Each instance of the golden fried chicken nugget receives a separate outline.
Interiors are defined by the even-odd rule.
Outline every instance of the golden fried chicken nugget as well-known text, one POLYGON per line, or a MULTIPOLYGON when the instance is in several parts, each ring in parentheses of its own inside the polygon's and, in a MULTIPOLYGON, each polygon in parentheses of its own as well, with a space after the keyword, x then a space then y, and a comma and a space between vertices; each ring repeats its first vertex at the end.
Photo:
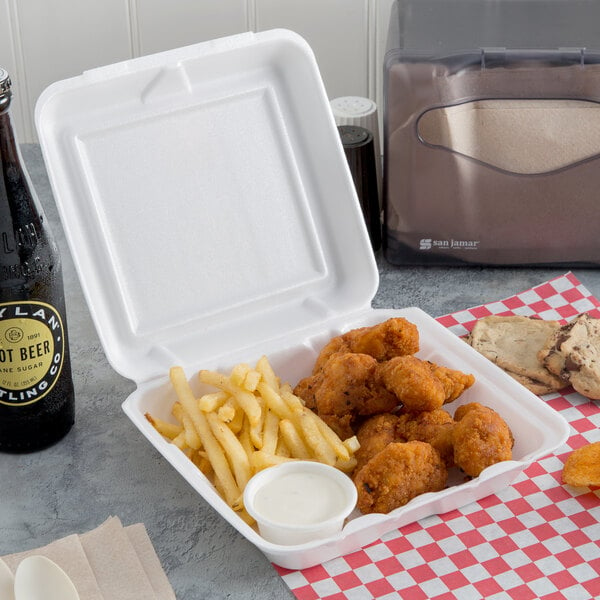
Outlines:
POLYGON ((398 398, 381 384, 376 373, 377 361, 369 355, 353 353, 345 353, 332 356, 323 369, 321 379, 314 393, 316 412, 343 438, 353 435, 352 430, 348 431, 348 425, 352 425, 354 418, 358 416, 364 416, 393 411, 398 405, 398 398), (335 419, 341 420, 337 425, 335 419))
POLYGON ((413 356, 400 356, 379 364, 378 369, 381 379, 386 388, 395 394, 402 403, 407 411, 428 411, 439 409, 443 404, 446 396, 443 384, 433 373, 428 363, 413 356))
POLYGON ((400 317, 389 319, 377 325, 360 330, 351 331, 344 336, 352 352, 368 354, 380 362, 399 356, 414 354, 419 351, 419 335, 416 325, 400 317))
POLYGON ((351 413, 339 416, 337 415, 330 415, 324 414, 319 416, 338 436, 340 439, 345 440, 354 436, 354 429, 355 415, 351 413))
POLYGON ((600 441, 587 444, 573 451, 568 457, 565 463, 562 473, 562 479, 563 483, 577 487, 595 487, 600 486, 600 441))
POLYGON ((492 409, 474 402, 459 407, 455 412, 454 417, 456 424, 453 429, 454 461, 468 476, 477 477, 485 468, 498 462, 512 459, 512 448, 514 444, 514 440, 511 430, 501 416, 492 409))
POLYGON ((429 362, 430 368, 433 374, 442 384, 444 388, 445 396, 444 403, 448 403, 453 401, 459 397, 463 392, 475 383, 475 377, 471 374, 467 374, 463 372, 429 362))
POLYGON ((407 411, 430 411, 439 409, 443 404, 453 401, 461 395, 464 390, 473 385, 475 379, 473 375, 467 374, 423 360, 413 356, 400 356, 379 364, 378 370, 384 384, 388 389, 396 394, 407 411))
POLYGON ((447 467, 451 467, 454 463, 454 448, 453 431, 455 422, 449 413, 442 409, 415 413, 406 413, 399 416, 396 425, 396 432, 406 441, 421 441, 429 443, 439 452, 447 467))
POLYGON ((364 513, 387 513, 407 503, 415 497, 423 493, 439 491, 447 485, 447 470, 438 452, 429 443, 415 441, 411 442, 395 442, 386 445, 384 449, 371 458, 353 477, 358 493, 358 509, 364 513))
POLYGON ((368 417, 359 427, 356 434, 360 445, 359 449, 355 452, 355 456, 357 463, 354 472, 358 472, 370 459, 382 450, 390 443, 398 441, 406 441, 401 436, 398 430, 400 419, 396 414, 384 413, 368 417))
POLYGON ((381 362, 397 356, 415 354, 419 349, 419 336, 417 326, 402 317, 395 317, 373 326, 354 329, 342 335, 332 338, 321 351, 314 365, 313 375, 322 369, 332 355, 339 353, 345 353, 349 352, 369 355, 381 362))
POLYGON ((350 352, 349 347, 344 338, 345 337, 341 335, 332 338, 322 349, 316 359, 312 373, 314 375, 318 374, 323 368, 330 358, 336 354, 350 352))
POLYGON ((316 412, 316 400, 315 395, 322 381, 323 377, 322 371, 318 373, 304 378, 297 383, 293 391, 294 394, 302 399, 306 407, 316 412))

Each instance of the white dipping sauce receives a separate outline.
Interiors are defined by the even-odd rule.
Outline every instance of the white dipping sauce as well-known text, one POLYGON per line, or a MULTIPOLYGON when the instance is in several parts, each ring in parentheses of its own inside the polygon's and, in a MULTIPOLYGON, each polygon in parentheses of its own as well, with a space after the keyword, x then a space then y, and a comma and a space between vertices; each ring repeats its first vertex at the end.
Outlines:
POLYGON ((272 522, 283 524, 311 525, 320 523, 336 517, 345 506, 347 501, 347 497, 342 488, 334 479, 319 473, 298 471, 289 473, 268 482, 257 490, 254 500, 254 509, 272 522))

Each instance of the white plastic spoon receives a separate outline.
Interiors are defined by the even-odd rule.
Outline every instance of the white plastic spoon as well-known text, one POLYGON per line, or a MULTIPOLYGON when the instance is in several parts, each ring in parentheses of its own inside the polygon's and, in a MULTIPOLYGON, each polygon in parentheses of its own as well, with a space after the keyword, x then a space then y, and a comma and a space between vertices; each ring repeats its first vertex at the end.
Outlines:
POLYGON ((11 571, 8 567, 5 562, 0 559, 0 600, 15 600, 14 591, 14 579, 13 575, 11 571))
POLYGON ((14 585, 15 600, 79 600, 79 596, 73 583, 63 570, 51 560, 41 555, 32 555, 21 561, 16 569, 14 585))

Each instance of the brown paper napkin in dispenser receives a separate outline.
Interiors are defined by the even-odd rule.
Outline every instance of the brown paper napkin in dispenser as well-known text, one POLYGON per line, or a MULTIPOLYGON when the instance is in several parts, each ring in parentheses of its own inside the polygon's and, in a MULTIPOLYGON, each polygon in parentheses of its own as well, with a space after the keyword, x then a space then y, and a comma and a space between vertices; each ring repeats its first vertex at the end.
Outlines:
POLYGON ((579 100, 529 99, 500 99, 496 100, 481 100, 429 110, 420 117, 418 124, 418 135, 425 143, 459 153, 505 171, 527 175, 548 172, 566 167, 600 154, 600 107, 599 103, 579 100))
POLYGON ((111 517, 96 529, 80 535, 71 535, 34 550, 3 556, 2 559, 13 573, 24 558, 31 555, 43 555, 55 562, 73 581, 81 600, 175 600, 175 595, 161 565, 143 523, 123 527, 118 517, 111 517))

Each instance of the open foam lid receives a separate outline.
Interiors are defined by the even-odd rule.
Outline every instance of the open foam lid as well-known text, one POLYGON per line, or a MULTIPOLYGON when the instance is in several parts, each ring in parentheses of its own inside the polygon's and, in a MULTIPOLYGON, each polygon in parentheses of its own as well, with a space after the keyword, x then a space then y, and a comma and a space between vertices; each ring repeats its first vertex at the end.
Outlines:
POLYGON ((160 375, 172 364, 192 365, 257 344, 284 340, 293 331, 315 328, 332 317, 367 309, 378 286, 378 275, 353 183, 314 56, 305 40, 286 29, 228 37, 103 67, 51 85, 40 97, 36 107, 36 127, 61 219, 90 310, 109 361, 118 372, 138 382, 160 375))

